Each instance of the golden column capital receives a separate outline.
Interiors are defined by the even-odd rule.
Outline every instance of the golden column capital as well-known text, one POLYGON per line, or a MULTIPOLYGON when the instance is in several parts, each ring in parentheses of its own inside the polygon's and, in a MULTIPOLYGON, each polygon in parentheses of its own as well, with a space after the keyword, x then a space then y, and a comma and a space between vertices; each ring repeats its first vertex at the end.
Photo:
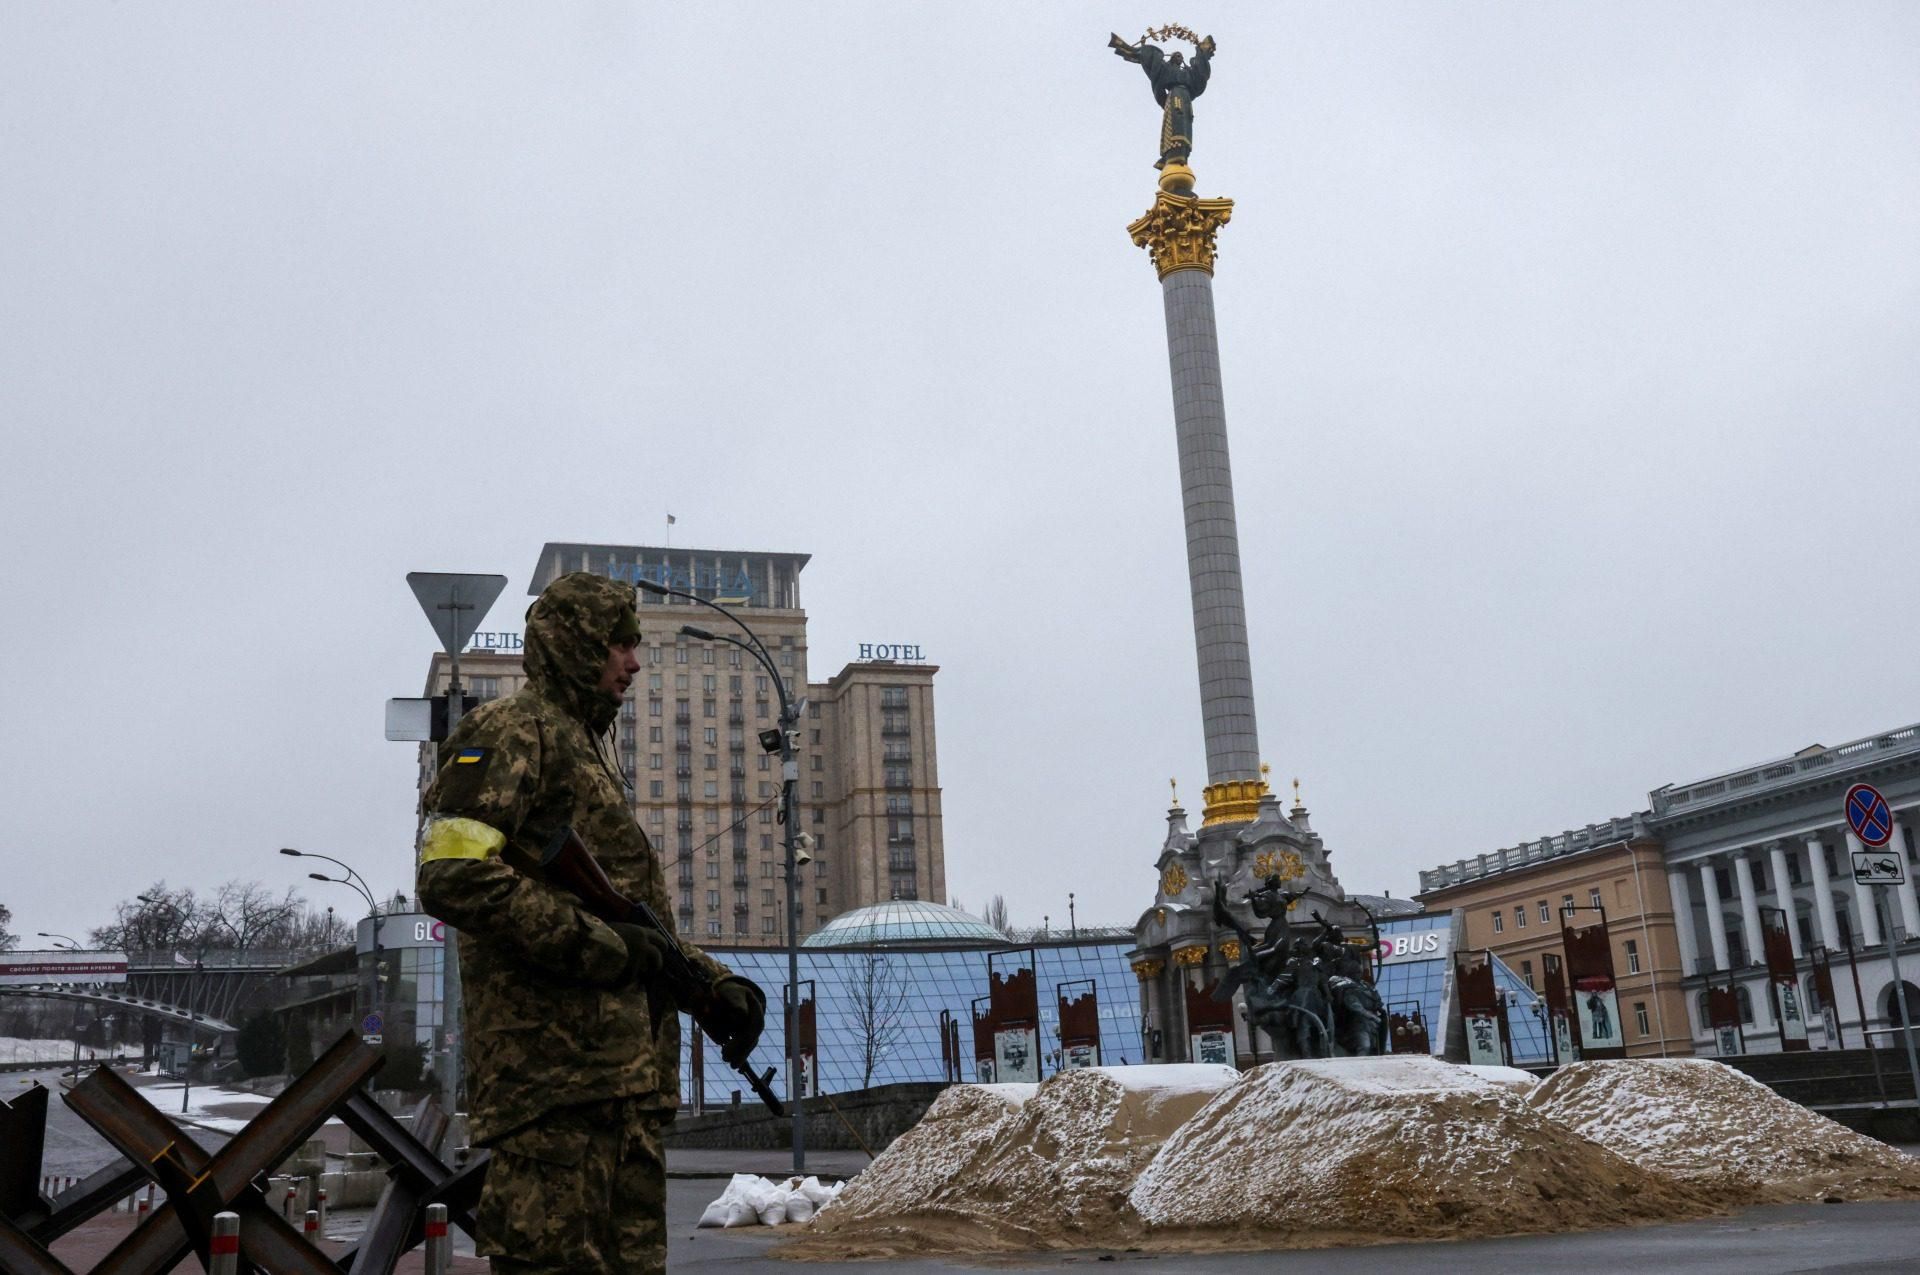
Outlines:
POLYGON ((1230 220, 1234 201, 1227 198, 1205 198, 1163 189, 1157 196, 1153 208, 1127 227, 1134 245, 1148 249, 1160 279, 1177 270, 1198 269, 1213 274, 1216 232, 1230 220))
POLYGON ((1200 821, 1201 828, 1209 828, 1218 823, 1249 823, 1260 814, 1260 799, 1267 795, 1267 781, 1263 779, 1230 779, 1223 783, 1208 785, 1200 791, 1206 802, 1206 814, 1200 821))

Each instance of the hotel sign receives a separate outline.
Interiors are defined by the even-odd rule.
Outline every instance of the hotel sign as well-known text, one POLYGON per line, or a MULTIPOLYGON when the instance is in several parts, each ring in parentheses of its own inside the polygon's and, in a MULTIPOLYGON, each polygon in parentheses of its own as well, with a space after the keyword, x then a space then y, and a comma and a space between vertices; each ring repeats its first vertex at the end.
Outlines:
POLYGON ((916 644, 861 643, 858 647, 858 660, 863 661, 890 662, 924 662, 925 658, 921 647, 916 644))

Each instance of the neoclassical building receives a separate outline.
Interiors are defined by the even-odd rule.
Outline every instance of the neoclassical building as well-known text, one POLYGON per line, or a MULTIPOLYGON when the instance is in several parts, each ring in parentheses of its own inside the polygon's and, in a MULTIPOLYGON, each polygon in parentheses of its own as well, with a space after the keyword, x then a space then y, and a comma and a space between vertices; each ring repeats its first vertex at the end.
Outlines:
MULTIPOLYGON (((1701 992, 1710 980, 1723 987, 1730 977, 1738 989, 1749 1050, 1779 1049, 1779 1029, 1767 988, 1760 934, 1762 907, 1782 907, 1803 985, 1816 946, 1830 953, 1840 1031, 1848 1047, 1861 1045, 1860 1026, 1880 1031, 1898 1022, 1885 941, 1892 927, 1911 1004, 1920 1001, 1920 906, 1913 883, 1917 861, 1911 828, 1920 812, 1920 726, 1908 726, 1829 747, 1815 745, 1776 760, 1652 791, 1646 825, 1663 843, 1695 1039, 1704 1051, 1710 1038, 1701 1014, 1701 992), (1870 782, 1885 795, 1896 817, 1892 847, 1907 861, 1906 883, 1891 891, 1854 884, 1851 853, 1863 848, 1846 825, 1841 801, 1850 786, 1870 782)), ((1829 1043, 1815 1003, 1809 1038, 1816 1047, 1829 1043)))

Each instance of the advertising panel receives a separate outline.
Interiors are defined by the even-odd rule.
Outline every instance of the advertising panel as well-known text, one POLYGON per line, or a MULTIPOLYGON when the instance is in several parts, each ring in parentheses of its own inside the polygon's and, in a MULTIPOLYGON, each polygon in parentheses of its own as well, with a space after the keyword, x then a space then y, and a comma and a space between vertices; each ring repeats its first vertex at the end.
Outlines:
POLYGON ((994 1080, 999 1083, 1014 1082, 1038 1082, 1041 1078, 1038 1036, 1036 1029, 1025 1027, 997 1030, 994 1035, 995 1050, 993 1064, 994 1080))
POLYGON ((1786 911, 1779 907, 1763 907, 1759 909, 1764 951, 1772 994, 1781 1028, 1783 1052, 1809 1050, 1807 1025, 1799 988, 1786 911))
POLYGON ((1190 1039, 1192 1060, 1196 1062, 1232 1065, 1234 1061, 1233 1037, 1230 1031, 1216 1029, 1192 1034, 1190 1039))
POLYGON ((1087 1045, 1066 1045, 1063 1050, 1063 1067, 1067 1070, 1085 1069, 1100 1066, 1099 1048, 1097 1044, 1087 1045))
POLYGON ((1624 1050, 1620 1029, 1617 998, 1610 978, 1591 977, 1575 980, 1574 1002, 1584 1049, 1589 1057, 1623 1056, 1624 1050), (1621 1054, 1607 1054, 1608 1050, 1620 1050, 1621 1054))
POLYGON ((1498 1017, 1491 1014, 1473 1014, 1465 1016, 1469 1063, 1477 1065, 1501 1065, 1505 1062, 1501 1042, 1498 1017))
POLYGON ((1565 909, 1562 913, 1562 945, 1565 958, 1565 972, 1571 988, 1570 1000, 1578 1035, 1577 1043, 1582 1059, 1625 1058, 1626 1054, 1618 1008, 1613 953, 1604 914, 1592 924, 1575 928, 1570 922, 1577 909, 1565 909))

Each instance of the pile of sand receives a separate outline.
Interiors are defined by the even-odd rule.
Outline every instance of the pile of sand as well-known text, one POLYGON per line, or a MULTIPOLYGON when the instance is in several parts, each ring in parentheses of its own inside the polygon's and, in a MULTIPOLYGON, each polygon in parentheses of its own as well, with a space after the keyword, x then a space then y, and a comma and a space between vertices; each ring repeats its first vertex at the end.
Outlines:
POLYGON ((1736 1069, 1706 1058, 1585 1062, 1565 1065, 1526 1098, 1531 1108, 1650 1171, 1659 1172, 1712 1191, 1730 1204, 1829 1199, 1901 1198, 1920 1195, 1920 1161, 1789 1101, 1736 1069))
POLYGON ((1252 1070, 1171 1136, 1136 1182, 1128 1198, 1161 1247, 1266 1247, 1353 1244, 1419 1237, 1459 1237, 1578 1229, 1703 1215, 1713 1208, 1705 1193, 1638 1166, 1549 1119, 1506 1085, 1428 1056, 1391 1056, 1269 1064, 1252 1070))
POLYGON ((920 1124, 897 1140, 812 1220, 806 1236, 782 1253, 802 1257, 887 1257, 930 1252, 986 1252, 1110 1246, 1126 1242, 1142 1229, 1126 1202, 1127 1193, 1167 1136, 1239 1077, 1231 1066, 1171 1065, 1092 1069, 1062 1073, 1046 1080, 1028 1100, 995 1091, 1009 1086, 958 1086, 943 1093, 920 1124))

